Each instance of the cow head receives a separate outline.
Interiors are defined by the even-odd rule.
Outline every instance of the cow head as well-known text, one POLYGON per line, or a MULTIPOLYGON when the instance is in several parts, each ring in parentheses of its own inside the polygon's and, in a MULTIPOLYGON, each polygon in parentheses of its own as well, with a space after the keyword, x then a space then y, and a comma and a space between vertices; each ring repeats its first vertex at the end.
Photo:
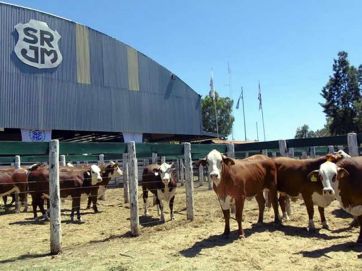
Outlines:
POLYGON ((98 165, 93 165, 90 167, 91 183, 92 185, 96 185, 97 183, 102 182, 101 171, 101 170, 98 165))
POLYGON ((113 180, 115 178, 119 177, 123 175, 123 173, 118 164, 119 163, 115 163, 112 161, 110 161, 110 164, 106 166, 106 167, 102 172, 102 176, 111 180, 113 180))
POLYGON ((323 195, 335 197, 335 192, 338 174, 341 169, 334 163, 329 161, 324 162, 326 163, 321 164, 319 170, 315 170, 311 172, 308 176, 309 179, 313 182, 319 181, 322 182, 323 188, 323 195))
POLYGON ((342 157, 343 158, 351 158, 351 156, 342 150, 339 150, 333 154, 336 154, 342 157))
POLYGON ((218 151, 214 149, 203 159, 199 160, 198 163, 204 166, 207 166, 210 178, 216 186, 218 186, 221 180, 221 178, 222 164, 231 165, 235 164, 234 160, 222 154, 218 151))
POLYGON ((168 186, 168 184, 172 179, 172 175, 173 167, 172 169, 173 163, 171 164, 166 163, 162 163, 160 167, 158 169, 154 169, 154 173, 157 177, 159 174, 162 181, 165 186, 168 186))

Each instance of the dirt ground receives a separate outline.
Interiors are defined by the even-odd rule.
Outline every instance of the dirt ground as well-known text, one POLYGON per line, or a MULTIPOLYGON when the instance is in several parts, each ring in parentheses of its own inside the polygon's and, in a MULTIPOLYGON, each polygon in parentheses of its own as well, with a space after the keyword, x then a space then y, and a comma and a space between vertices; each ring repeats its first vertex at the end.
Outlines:
MULTIPOLYGON (((245 239, 239 240, 236 235, 237 226, 235 221, 231 221, 232 233, 228 240, 221 237, 224 225, 220 208, 215 193, 204 186, 195 189, 195 221, 186 221, 185 194, 184 186, 178 188, 175 207, 175 221, 170 221, 167 207, 167 222, 160 225, 155 207, 150 208, 151 217, 140 217, 142 234, 138 237, 129 237, 129 206, 123 203, 123 192, 120 188, 107 190, 107 201, 99 201, 100 214, 94 214, 89 210, 82 210, 84 223, 80 224, 69 223, 69 210, 70 202, 68 198, 63 205, 64 211, 62 212, 63 252, 57 256, 49 256, 49 223, 35 223, 32 219, 32 213, 6 214, 0 208, 0 270, 208 270, 349 270, 362 270, 362 247, 355 244, 359 229, 348 229, 351 218, 339 210, 337 201, 325 210, 331 230, 321 229, 317 208, 315 219, 317 230, 314 234, 306 231, 307 219, 305 207, 300 200, 292 204, 294 214, 291 220, 278 227, 272 223, 272 211, 266 212, 264 225, 253 225, 257 220, 257 205, 255 200, 248 201, 245 206, 245 220, 243 224, 246 235, 245 239)), ((143 213, 143 205, 140 200, 139 207, 141 216, 143 213)), ((83 201, 83 208, 87 204, 83 201)))

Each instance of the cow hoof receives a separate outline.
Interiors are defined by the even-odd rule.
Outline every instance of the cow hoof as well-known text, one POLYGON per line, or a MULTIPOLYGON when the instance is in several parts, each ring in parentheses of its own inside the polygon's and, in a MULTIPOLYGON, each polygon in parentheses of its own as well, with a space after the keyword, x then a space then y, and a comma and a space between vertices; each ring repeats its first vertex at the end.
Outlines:
POLYGON ((359 225, 358 220, 357 219, 353 219, 353 221, 349 224, 351 228, 358 227, 359 225))
POLYGON ((312 228, 308 227, 307 230, 309 233, 315 233, 316 232, 316 228, 312 228))
POLYGON ((245 239, 245 235, 243 234, 241 235, 240 236, 239 234, 238 239, 244 240, 242 239, 245 239))
POLYGON ((327 225, 329 224, 322 224, 322 228, 328 230, 330 230, 329 226, 327 225))

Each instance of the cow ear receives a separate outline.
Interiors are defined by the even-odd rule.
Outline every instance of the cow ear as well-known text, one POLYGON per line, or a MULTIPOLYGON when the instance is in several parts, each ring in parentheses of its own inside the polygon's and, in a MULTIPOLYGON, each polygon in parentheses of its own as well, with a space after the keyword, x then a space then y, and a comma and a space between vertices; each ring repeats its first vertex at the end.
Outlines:
POLYGON ((204 159, 201 159, 196 162, 195 163, 195 164, 198 168, 200 165, 205 166, 206 166, 206 158, 202 158, 204 159))
POLYGON ((225 156, 223 156, 222 159, 225 164, 229 166, 233 165, 235 164, 235 160, 229 157, 225 156))
POLYGON ((342 168, 338 168, 337 173, 337 177, 338 179, 342 179, 349 176, 350 175, 348 171, 346 169, 342 168))
POLYGON ((307 177, 307 179, 311 181, 312 182, 317 182, 319 179, 319 170, 315 170, 311 172, 310 172, 307 177))

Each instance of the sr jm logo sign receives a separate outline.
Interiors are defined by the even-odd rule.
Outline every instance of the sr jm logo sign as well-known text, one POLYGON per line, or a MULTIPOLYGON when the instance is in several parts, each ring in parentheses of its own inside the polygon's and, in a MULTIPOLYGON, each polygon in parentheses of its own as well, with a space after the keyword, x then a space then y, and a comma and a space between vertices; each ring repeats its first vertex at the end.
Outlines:
POLYGON ((56 68, 62 61, 62 56, 59 49, 58 43, 61 37, 57 31, 53 31, 45 22, 34 20, 31 19, 28 23, 22 24, 18 24, 14 27, 18 33, 19 37, 16 45, 14 51, 18 58, 24 63, 31 66, 41 69, 56 68))

